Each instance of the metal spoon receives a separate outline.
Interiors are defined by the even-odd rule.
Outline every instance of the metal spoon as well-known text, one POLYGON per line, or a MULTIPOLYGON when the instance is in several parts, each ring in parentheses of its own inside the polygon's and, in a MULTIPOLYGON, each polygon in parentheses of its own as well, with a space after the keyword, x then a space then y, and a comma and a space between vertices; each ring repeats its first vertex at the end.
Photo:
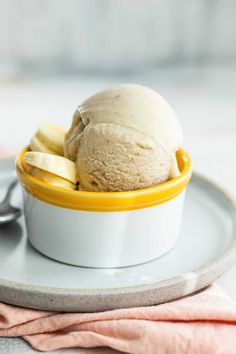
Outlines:
POLYGON ((14 207, 10 204, 10 200, 12 193, 13 189, 14 189, 18 182, 17 178, 16 180, 15 178, 12 183, 9 186, 5 197, 1 203, 0 204, 0 226, 4 224, 6 224, 12 222, 21 216, 22 212, 19 208, 14 207))

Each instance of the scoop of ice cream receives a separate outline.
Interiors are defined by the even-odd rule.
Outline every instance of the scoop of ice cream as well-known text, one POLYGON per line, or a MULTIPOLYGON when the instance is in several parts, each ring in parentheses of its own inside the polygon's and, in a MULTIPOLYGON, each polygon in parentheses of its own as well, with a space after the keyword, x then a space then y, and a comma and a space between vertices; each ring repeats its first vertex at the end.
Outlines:
POLYGON ((151 89, 137 85, 120 85, 100 92, 86 100, 79 106, 74 115, 72 125, 65 138, 64 151, 66 157, 76 162, 77 178, 80 184, 80 189, 90 191, 121 191, 139 189, 159 184, 174 176, 178 171, 175 156, 176 151, 182 143, 182 133, 180 125, 173 111, 169 105, 161 96, 151 89))

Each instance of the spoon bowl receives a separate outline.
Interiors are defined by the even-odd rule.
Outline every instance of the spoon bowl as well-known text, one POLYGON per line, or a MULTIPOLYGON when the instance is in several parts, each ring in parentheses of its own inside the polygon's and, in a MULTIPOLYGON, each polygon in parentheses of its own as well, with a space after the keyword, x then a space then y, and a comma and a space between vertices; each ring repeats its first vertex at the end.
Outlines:
POLYGON ((18 208, 15 207, 10 204, 10 200, 13 189, 14 189, 18 182, 17 179, 14 179, 12 183, 9 186, 6 195, 4 199, 0 204, 0 225, 10 223, 16 220, 22 215, 22 211, 18 208))

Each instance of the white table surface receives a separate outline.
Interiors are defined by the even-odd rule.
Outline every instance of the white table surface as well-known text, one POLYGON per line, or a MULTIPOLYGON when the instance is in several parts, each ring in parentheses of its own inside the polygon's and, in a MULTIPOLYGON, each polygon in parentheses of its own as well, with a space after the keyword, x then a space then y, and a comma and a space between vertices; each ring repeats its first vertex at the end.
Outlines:
MULTIPOLYGON (((133 82, 147 85, 159 91, 171 104, 180 119, 184 132, 184 146, 191 154, 195 170, 209 177, 222 186, 235 197, 236 193, 236 67, 213 67, 209 68, 189 68, 167 69, 143 72, 138 75, 126 75, 126 77, 108 78, 77 77, 51 78, 36 78, 29 80, 0 80, 0 149, 4 148, 16 153, 22 146, 26 145, 39 124, 43 121, 52 121, 69 127, 74 110, 81 100, 100 89, 122 82, 133 82)), ((0 353, 35 353, 23 341, 16 339, 0 339, 0 353)), ((218 280, 218 284, 236 301, 236 265, 218 280)), ((74 353, 116 353, 111 350, 79 350, 73 350, 74 353)), ((57 351, 61 353, 72 353, 72 351, 57 351)))

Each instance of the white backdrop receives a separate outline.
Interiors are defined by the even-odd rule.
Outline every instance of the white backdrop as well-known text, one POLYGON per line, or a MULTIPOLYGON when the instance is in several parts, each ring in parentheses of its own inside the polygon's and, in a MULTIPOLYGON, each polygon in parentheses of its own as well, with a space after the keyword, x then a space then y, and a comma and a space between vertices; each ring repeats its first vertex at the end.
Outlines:
POLYGON ((0 72, 7 68, 8 72, 12 70, 27 71, 35 69, 48 72, 72 72, 79 69, 94 71, 125 70, 138 68, 142 65, 170 64, 182 62, 199 63, 212 61, 217 62, 236 60, 236 26, 235 22, 236 6, 236 0, 86 0, 0 0, 0 72))

